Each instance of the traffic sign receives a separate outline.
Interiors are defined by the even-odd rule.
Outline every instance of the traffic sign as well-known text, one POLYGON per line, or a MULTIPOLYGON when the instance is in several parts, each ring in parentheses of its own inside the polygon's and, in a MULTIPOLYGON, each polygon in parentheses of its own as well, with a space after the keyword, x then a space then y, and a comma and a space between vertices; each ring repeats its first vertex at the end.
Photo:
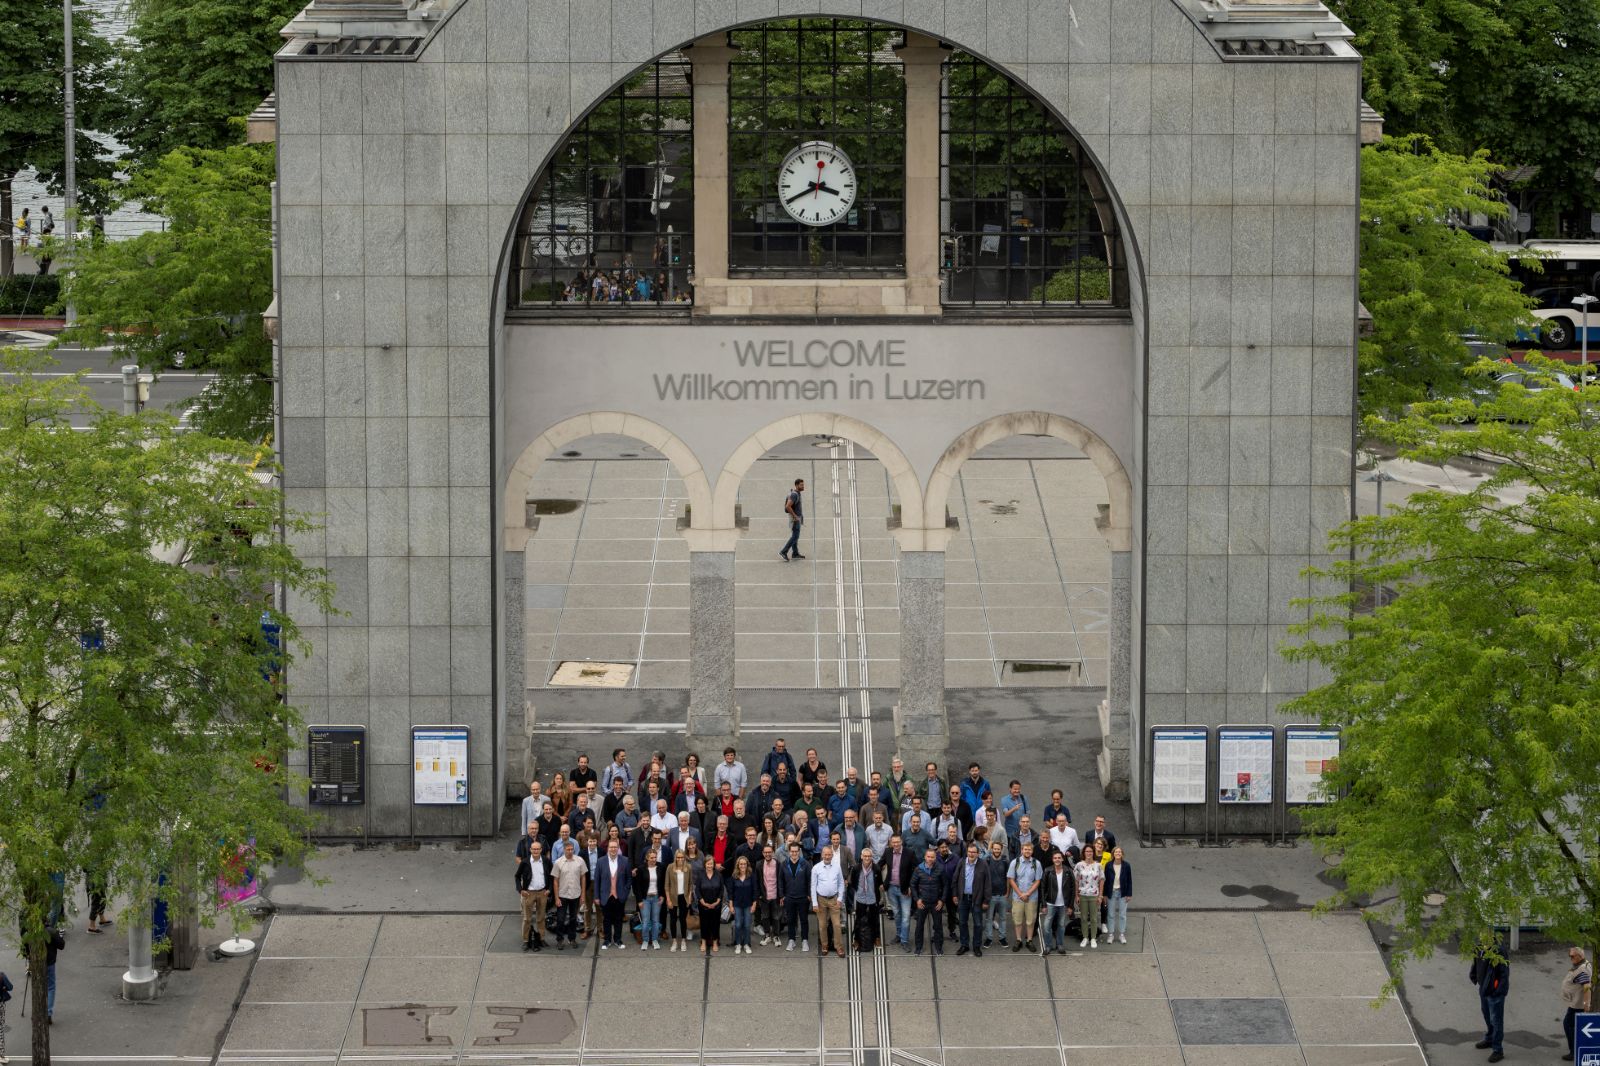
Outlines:
POLYGON ((1575 1055, 1576 1066, 1600 1066, 1600 1013, 1578 1013, 1574 1019, 1575 1055))

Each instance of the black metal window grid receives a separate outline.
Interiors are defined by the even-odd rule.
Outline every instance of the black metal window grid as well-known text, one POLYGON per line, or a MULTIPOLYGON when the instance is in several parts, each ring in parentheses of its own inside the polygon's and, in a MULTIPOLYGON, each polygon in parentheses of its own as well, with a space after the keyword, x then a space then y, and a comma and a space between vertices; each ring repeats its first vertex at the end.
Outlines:
POLYGON ((519 221, 509 305, 516 308, 675 307, 688 311, 692 297, 692 109, 688 60, 677 52, 665 54, 604 99, 568 136, 541 176, 519 221))
POLYGON ((730 183, 730 271, 737 276, 763 275, 833 276, 898 270, 904 263, 904 167, 905 101, 903 69, 891 50, 901 31, 865 21, 838 18, 770 21, 729 35, 739 52, 731 63, 728 143, 730 183), (794 221, 779 202, 777 181, 780 162, 799 144, 815 139, 834 143, 849 157, 857 173, 857 198, 846 215, 835 223, 814 228, 794 221))
POLYGON ((972 55, 955 51, 947 61, 942 82, 941 219, 945 306, 1127 307, 1129 297, 1114 214, 1104 180, 1080 143, 1025 89, 972 55))

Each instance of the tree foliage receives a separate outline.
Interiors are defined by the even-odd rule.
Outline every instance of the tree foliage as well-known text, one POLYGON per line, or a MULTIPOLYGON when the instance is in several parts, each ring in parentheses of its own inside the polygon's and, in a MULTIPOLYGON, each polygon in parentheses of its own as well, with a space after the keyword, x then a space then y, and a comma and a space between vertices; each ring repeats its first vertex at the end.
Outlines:
MULTIPOLYGON (((64 21, 61 5, 35 1, 7 4, 0 50, 0 217, 9 231, 13 222, 12 183, 18 174, 31 167, 37 170, 40 182, 58 192, 61 188, 65 158, 64 105, 64 21)), ((83 205, 98 205, 104 197, 93 180, 111 176, 111 161, 101 157, 102 148, 84 131, 102 126, 111 99, 105 85, 112 48, 95 30, 89 11, 79 7, 74 14, 75 99, 77 112, 76 167, 83 205)), ((0 274, 11 274, 12 252, 10 242, 0 241, 0 274)))
POLYGON ((174 366, 181 352, 183 369, 216 371, 219 379, 195 402, 194 423, 205 432, 239 439, 260 440, 270 427, 272 395, 271 346, 260 317, 272 298, 271 255, 271 184, 274 166, 272 146, 241 145, 215 150, 178 149, 139 169, 121 192, 124 199, 138 201, 169 220, 167 227, 126 240, 79 246, 75 273, 67 279, 64 298, 76 302, 78 322, 63 338, 97 346, 109 337, 119 357, 159 370, 174 366))
POLYGON ((1364 95, 1383 115, 1391 134, 1427 134, 1446 150, 1464 156, 1483 149, 1501 166, 1538 166, 1528 183, 1544 193, 1537 230, 1554 236, 1555 211, 1585 220, 1588 211, 1600 207, 1600 187, 1593 178, 1600 161, 1600 112, 1592 105, 1600 91, 1600 0, 1331 0, 1330 7, 1356 31, 1356 46, 1364 56, 1364 95))
POLYGON ((1334 532, 1330 552, 1347 558, 1313 574, 1337 589, 1313 601, 1313 619, 1295 630, 1308 640, 1286 654, 1325 667, 1332 680, 1284 708, 1342 729, 1342 756, 1327 780, 1338 799, 1301 814, 1322 848, 1340 857, 1338 905, 1377 896, 1394 899, 1376 912, 1398 930, 1397 961, 1402 964, 1456 938, 1467 952, 1492 946, 1494 926, 1523 916, 1546 926, 1553 937, 1600 947, 1600 687, 1600 443, 1593 406, 1600 394, 1507 384, 1477 409, 1464 399, 1421 405, 1401 422, 1371 426, 1411 458, 1435 464, 1474 453, 1504 464, 1466 493, 1426 490, 1384 515, 1362 517, 1334 532), (1396 586, 1396 598, 1368 614, 1358 609, 1361 586, 1396 586), (1447 896, 1436 912, 1423 898, 1436 890, 1447 896), (1455 428, 1454 419, 1480 415, 1475 427, 1455 428))
POLYGON ((303 0, 136 0, 127 43, 122 48, 112 82, 119 103, 113 119, 118 138, 129 147, 134 162, 152 163, 176 148, 219 148, 240 142, 240 123, 273 88, 272 56, 282 43, 278 32, 304 5, 303 0))
POLYGON ((1527 313, 1531 303, 1510 276, 1508 258, 1464 231, 1443 224, 1450 212, 1504 214, 1504 204, 1490 198, 1488 183, 1494 168, 1481 151, 1468 159, 1441 152, 1425 140, 1390 139, 1362 150, 1359 296, 1373 317, 1373 332, 1360 340, 1361 402, 1363 412, 1397 412, 1408 402, 1459 395, 1467 388, 1462 372, 1474 359, 1462 336, 1477 335, 1492 341, 1508 341, 1533 326, 1527 313))
POLYGON ((277 674, 298 639, 293 621, 273 605, 272 588, 285 587, 327 608, 330 593, 320 574, 298 561, 282 536, 309 528, 304 518, 281 515, 279 492, 257 480, 251 446, 184 432, 166 414, 120 415, 97 410, 77 378, 40 378, 44 356, 12 351, 0 368, 0 657, 0 780, 12 801, 0 807, 0 922, 20 931, 34 985, 34 1063, 49 1062, 44 996, 45 942, 58 891, 53 878, 93 869, 133 913, 160 897, 176 903, 174 884, 197 886, 203 903, 214 902, 216 879, 236 867, 237 847, 252 843, 259 863, 302 854, 301 817, 287 801, 283 753, 295 742, 299 716, 281 700, 277 674), (91 413, 88 429, 73 430, 69 415, 91 413), (280 627, 276 648, 263 627, 280 627))

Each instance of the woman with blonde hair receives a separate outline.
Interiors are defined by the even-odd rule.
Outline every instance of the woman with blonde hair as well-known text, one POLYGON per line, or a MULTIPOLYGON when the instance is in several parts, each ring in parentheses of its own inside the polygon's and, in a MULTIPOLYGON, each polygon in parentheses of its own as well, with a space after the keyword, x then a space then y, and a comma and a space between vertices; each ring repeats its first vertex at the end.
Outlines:
POLYGON ((666 884, 665 895, 669 921, 670 951, 687 950, 687 918, 694 891, 694 868, 689 862, 686 850, 679 850, 674 855, 671 864, 666 867, 666 884))
POLYGON ((753 874, 748 856, 741 855, 736 859, 731 880, 727 886, 732 909, 734 953, 738 954, 742 950, 746 954, 753 953, 750 945, 752 921, 752 915, 758 895, 759 885, 753 874))

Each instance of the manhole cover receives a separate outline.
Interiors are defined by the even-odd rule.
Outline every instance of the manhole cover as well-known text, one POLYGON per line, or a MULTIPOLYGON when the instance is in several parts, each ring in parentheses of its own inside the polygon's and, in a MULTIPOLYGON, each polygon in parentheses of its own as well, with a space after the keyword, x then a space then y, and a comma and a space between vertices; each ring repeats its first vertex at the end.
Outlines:
POLYGON ((568 660, 561 662, 554 671, 548 683, 552 686, 610 688, 625 687, 630 681, 636 664, 568 660))
POLYGON ((528 500, 528 514, 532 516, 546 516, 570 514, 578 509, 581 505, 581 501, 570 499, 541 498, 528 500))

